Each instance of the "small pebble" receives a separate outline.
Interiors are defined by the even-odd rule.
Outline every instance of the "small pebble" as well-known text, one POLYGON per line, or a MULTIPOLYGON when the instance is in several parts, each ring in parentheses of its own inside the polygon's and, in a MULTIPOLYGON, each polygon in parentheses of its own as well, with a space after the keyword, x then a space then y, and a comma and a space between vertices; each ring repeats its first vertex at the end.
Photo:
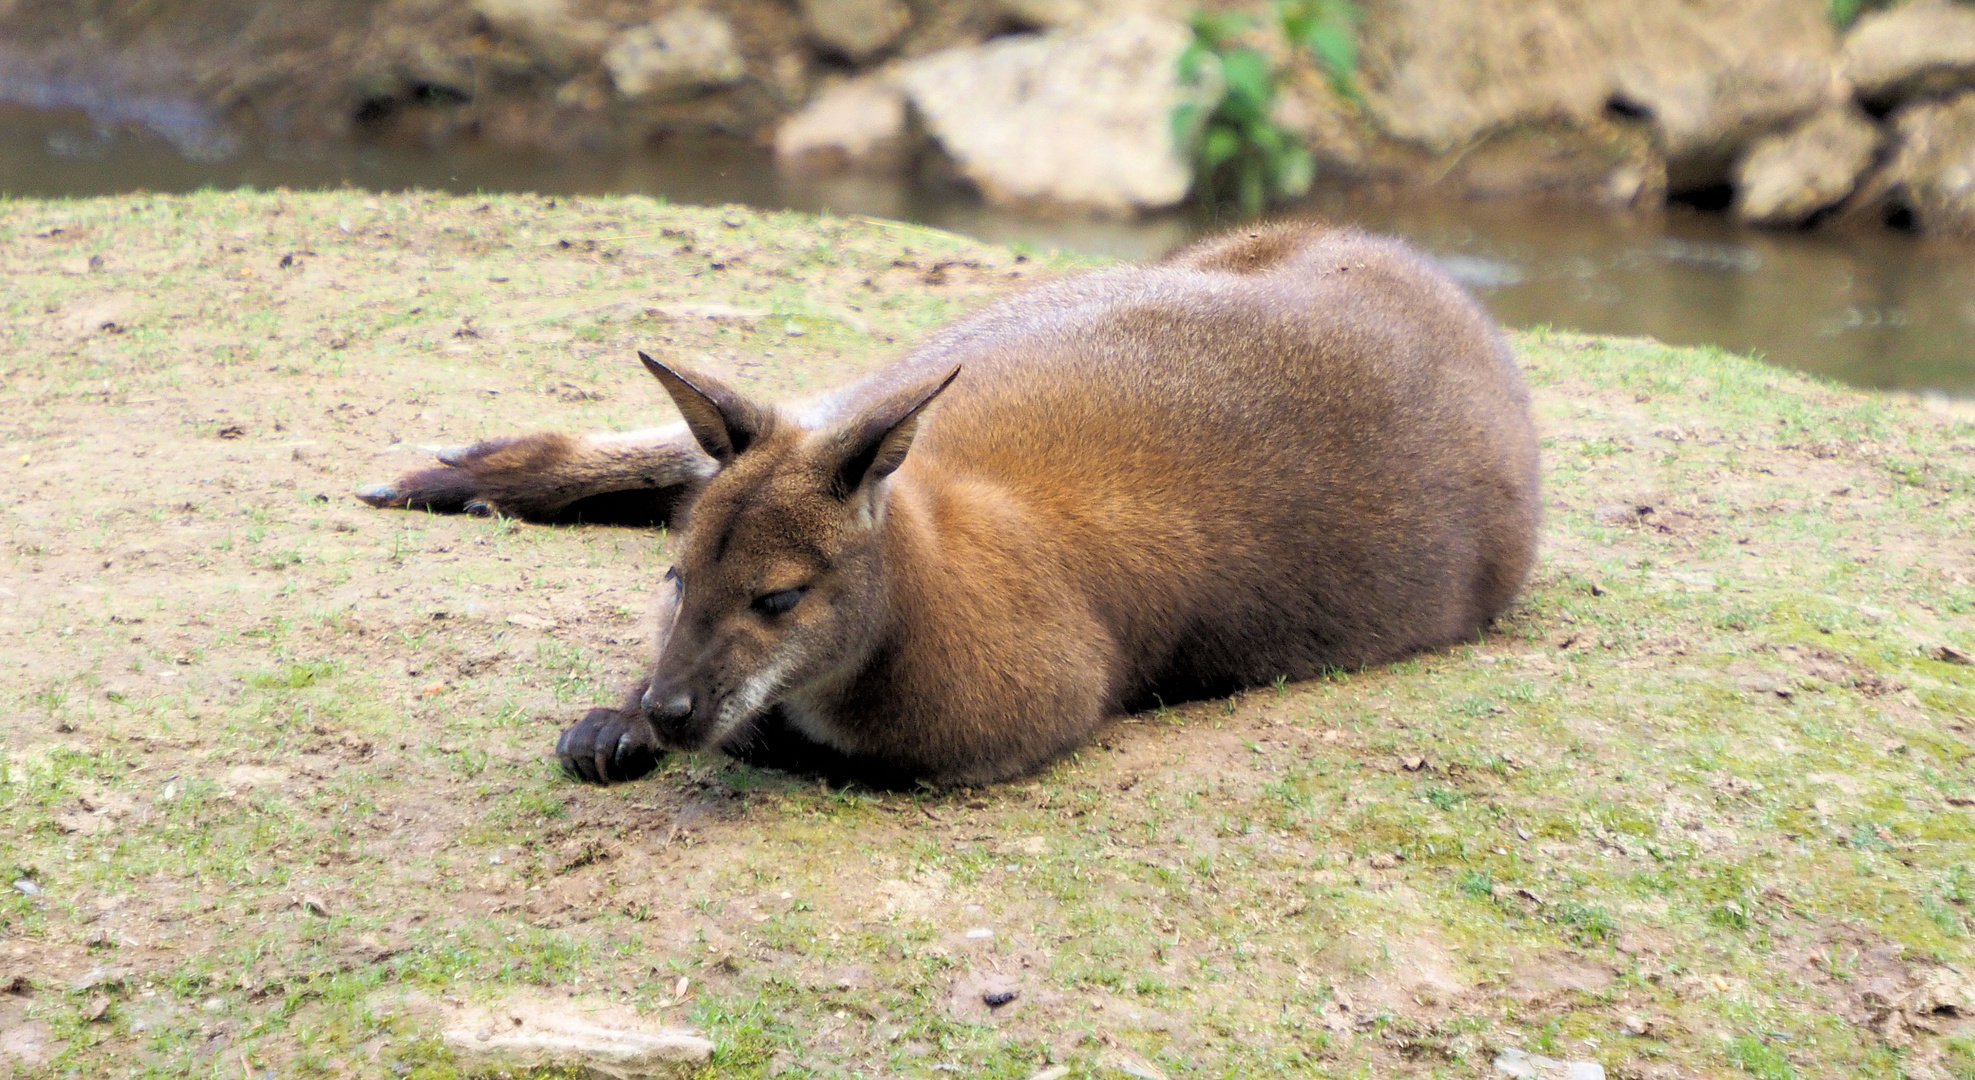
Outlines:
POLYGON ((994 935, 992 929, 984 927, 977 927, 966 930, 963 936, 969 939, 985 939, 990 938, 994 935))
POLYGON ((13 888, 24 895, 29 896, 39 896, 43 890, 30 879, 22 878, 13 881, 13 888))

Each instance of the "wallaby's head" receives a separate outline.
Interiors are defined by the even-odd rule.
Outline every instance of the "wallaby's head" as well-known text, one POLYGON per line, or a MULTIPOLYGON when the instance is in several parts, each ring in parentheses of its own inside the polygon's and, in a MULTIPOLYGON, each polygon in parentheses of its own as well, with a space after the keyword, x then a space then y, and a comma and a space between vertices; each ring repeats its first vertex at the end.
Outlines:
POLYGON ((850 677, 865 659, 887 608, 881 549, 891 475, 903 464, 928 405, 959 373, 904 387, 818 429, 809 429, 703 375, 638 354, 674 400, 695 440, 719 467, 689 508, 684 531, 675 538, 676 562, 659 587, 657 652, 643 706, 663 743, 687 751, 721 745, 790 694, 850 677))

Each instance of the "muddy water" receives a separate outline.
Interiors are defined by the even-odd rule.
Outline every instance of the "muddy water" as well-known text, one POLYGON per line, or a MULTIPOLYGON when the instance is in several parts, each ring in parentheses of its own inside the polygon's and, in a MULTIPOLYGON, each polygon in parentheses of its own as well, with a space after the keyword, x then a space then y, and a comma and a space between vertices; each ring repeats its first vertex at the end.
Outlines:
MULTIPOLYGON (((1473 202, 1325 189, 1289 215, 1316 215, 1404 235, 1435 254, 1507 323, 1653 336, 1678 344, 1716 344, 1859 385, 1975 396, 1975 246, 1877 231, 1848 235, 1761 232, 1738 228, 1722 216, 1681 208, 1631 215, 1521 201, 1473 202)), ((1047 220, 985 209, 964 194, 866 178, 799 180, 777 175, 763 151, 739 142, 675 143, 637 154, 551 158, 456 146, 433 150, 351 146, 262 148, 99 129, 82 114, 0 108, 0 193, 34 196, 73 196, 237 186, 309 188, 347 184, 380 190, 521 191, 567 194, 641 193, 689 203, 741 202, 761 207, 871 215, 918 222, 995 241, 1134 258, 1151 257, 1219 224, 1202 215, 1177 214, 1130 222, 1047 220)))

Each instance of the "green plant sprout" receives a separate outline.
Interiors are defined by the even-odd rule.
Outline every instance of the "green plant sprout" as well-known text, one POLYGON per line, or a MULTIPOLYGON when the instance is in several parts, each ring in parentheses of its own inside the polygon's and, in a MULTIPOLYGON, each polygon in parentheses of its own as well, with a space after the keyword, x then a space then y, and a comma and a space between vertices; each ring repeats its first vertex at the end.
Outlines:
MULTIPOLYGON (((1271 117, 1282 74, 1261 50, 1241 40, 1254 26, 1246 14, 1198 12, 1191 19, 1193 38, 1178 60, 1181 83, 1203 92, 1202 99, 1178 105, 1172 117, 1176 142, 1186 150, 1195 168, 1195 192, 1212 203, 1233 202, 1245 215, 1258 213, 1271 202, 1297 198, 1307 192, 1315 174, 1314 158, 1271 117)), ((1349 0, 1281 0, 1273 6, 1274 23, 1293 48, 1307 49, 1327 74, 1340 96, 1356 99, 1356 28, 1360 10, 1349 0)))

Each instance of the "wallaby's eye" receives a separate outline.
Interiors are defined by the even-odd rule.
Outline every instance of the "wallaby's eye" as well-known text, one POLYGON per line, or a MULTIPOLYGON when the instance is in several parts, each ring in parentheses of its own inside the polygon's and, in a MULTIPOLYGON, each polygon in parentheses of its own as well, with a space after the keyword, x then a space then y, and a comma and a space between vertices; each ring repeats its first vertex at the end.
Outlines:
POLYGON ((773 591, 756 597, 751 603, 751 609, 760 614, 767 616, 778 616, 786 613, 794 608, 807 590, 807 586, 773 591))

